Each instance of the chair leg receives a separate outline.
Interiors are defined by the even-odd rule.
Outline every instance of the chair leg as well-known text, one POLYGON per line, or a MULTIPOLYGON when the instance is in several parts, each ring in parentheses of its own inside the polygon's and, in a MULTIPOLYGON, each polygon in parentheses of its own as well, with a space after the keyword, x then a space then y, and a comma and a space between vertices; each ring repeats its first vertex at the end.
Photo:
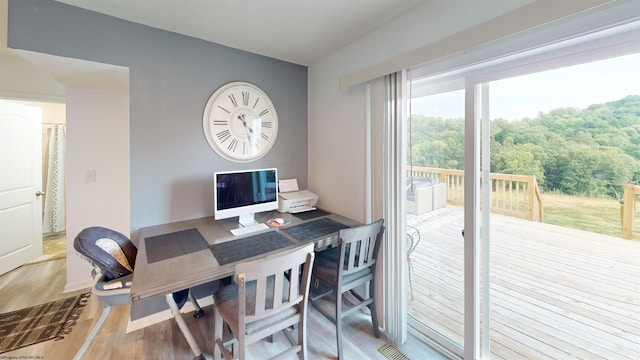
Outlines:
POLYGON ((238 355, 237 359, 240 360, 245 360, 246 358, 246 348, 245 337, 241 336, 237 336, 238 340, 238 355))
POLYGON ((193 315, 194 318, 199 318, 203 316, 204 312, 198 303, 196 299, 191 290, 190 288, 188 291, 188 297, 190 301, 195 308, 196 310, 193 315))
MULTIPOLYGON (((411 274, 412 270, 412 267, 409 261, 408 270, 408 280, 410 288, 411 298, 412 302, 414 300, 414 296, 412 282, 411 274)), ((410 261, 410 259, 407 260, 410 261)))
POLYGON ((214 305, 214 338, 216 343, 214 345, 213 360, 221 360, 221 350, 218 346, 222 346, 223 336, 223 320, 221 315, 219 311, 214 305))
POLYGON ((205 358, 195 340, 184 320, 181 315, 172 294, 166 294, 166 300, 175 319, 182 333, 191 349, 194 354, 194 360, 204 360, 205 358))
POLYGON ((380 331, 378 321, 375 292, 374 286, 374 282, 370 280, 369 285, 369 291, 370 297, 372 301, 368 306, 370 310, 371 314, 373 329, 375 338, 379 338, 380 336, 380 331), (370 294, 374 294, 373 296, 370 294))
POLYGON ((307 349, 306 332, 307 324, 306 326, 306 322, 303 318, 300 323, 298 325, 298 344, 301 345, 301 350, 298 354, 299 359, 303 360, 308 358, 307 357, 307 349))
POLYGON ((77 360, 81 359, 84 354, 106 320, 111 310, 111 306, 103 306, 103 311, 98 321, 85 341, 81 347, 75 355, 73 359, 77 360))
POLYGON ((335 319, 336 327, 336 339, 338 355, 338 359, 343 359, 342 338, 342 293, 336 289, 336 315, 335 319))

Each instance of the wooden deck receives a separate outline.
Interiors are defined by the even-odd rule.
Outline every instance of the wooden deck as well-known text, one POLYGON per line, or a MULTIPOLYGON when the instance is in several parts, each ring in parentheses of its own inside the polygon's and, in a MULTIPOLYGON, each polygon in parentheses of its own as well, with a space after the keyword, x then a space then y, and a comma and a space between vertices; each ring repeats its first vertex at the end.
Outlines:
MULTIPOLYGON (((491 214, 490 317, 491 359, 640 359, 640 241, 607 236, 504 216, 491 214)), ((463 340, 463 240, 460 232, 463 227, 463 208, 448 206, 420 217, 408 216, 406 224, 416 226, 421 232, 421 241, 411 257, 411 274, 414 299, 409 301, 409 314, 460 344, 463 340)))

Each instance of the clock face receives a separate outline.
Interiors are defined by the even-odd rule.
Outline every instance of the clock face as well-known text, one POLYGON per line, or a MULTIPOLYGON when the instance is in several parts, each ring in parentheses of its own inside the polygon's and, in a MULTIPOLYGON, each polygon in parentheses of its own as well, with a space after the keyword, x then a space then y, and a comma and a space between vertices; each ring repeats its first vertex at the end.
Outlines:
POLYGON ((269 97, 260 88, 245 82, 234 82, 225 85, 216 90, 209 99, 204 110, 203 121, 203 129, 209 145, 220 155, 226 159, 237 162, 246 162, 255 160, 263 156, 271 149, 277 137, 278 129, 278 117, 274 106, 269 97))

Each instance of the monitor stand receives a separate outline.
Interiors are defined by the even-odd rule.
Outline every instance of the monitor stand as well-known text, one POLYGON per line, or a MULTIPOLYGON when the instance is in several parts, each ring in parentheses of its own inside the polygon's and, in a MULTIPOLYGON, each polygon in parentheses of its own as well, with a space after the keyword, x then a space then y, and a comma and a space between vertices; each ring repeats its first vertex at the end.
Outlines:
POLYGON ((254 214, 252 213, 250 214, 248 214, 240 215, 239 218, 240 227, 245 227, 258 224, 254 217, 254 214))

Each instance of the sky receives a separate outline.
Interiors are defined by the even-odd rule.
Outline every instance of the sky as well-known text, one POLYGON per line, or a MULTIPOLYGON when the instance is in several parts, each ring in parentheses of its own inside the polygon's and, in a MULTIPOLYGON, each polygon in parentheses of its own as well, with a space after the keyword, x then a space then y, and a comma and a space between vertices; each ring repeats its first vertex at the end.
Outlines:
MULTIPOLYGON (((534 118, 540 111, 545 112, 562 107, 585 108, 592 104, 598 104, 621 99, 628 95, 640 95, 640 52, 631 55, 523 76, 492 82, 490 86, 491 100, 490 115, 492 119, 501 118, 509 120, 518 120, 525 117, 534 118)), ((464 118, 464 91, 458 91, 414 99, 411 103, 411 113, 450 118, 464 118)))

